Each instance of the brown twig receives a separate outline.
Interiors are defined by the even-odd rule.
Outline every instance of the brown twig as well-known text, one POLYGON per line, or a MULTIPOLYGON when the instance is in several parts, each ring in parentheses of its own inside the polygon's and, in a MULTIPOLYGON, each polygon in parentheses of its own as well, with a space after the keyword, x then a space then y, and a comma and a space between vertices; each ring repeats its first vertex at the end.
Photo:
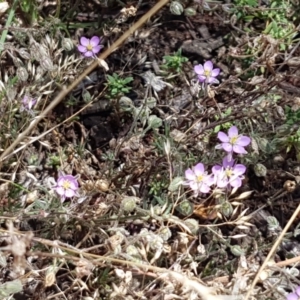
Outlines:
MULTIPOLYGON (((98 60, 95 60, 74 82, 67 87, 63 87, 62 91, 58 95, 45 109, 45 110, 41 112, 39 116, 35 117, 33 121, 30 124, 16 139, 0 156, 0 166, 1 168, 1 163, 5 160, 6 156, 10 154, 14 149, 37 125, 42 119, 46 117, 48 113, 60 103, 65 97, 69 93, 90 73, 98 66, 98 60)), ((167 4, 169 0, 161 0, 154 6, 134 24, 115 42, 105 51, 99 56, 99 59, 105 59, 114 51, 132 34, 140 27, 150 18, 165 5, 167 4)))

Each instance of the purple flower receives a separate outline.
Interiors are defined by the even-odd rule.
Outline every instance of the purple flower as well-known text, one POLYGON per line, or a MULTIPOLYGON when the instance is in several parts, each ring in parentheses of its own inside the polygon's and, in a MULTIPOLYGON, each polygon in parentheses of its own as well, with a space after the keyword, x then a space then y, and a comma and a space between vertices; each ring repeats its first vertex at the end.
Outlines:
POLYGON ((24 111, 25 110, 29 112, 32 112, 32 108, 33 108, 37 101, 37 100, 29 96, 25 95, 22 100, 22 104, 21 111, 24 111))
POLYGON ((201 192, 202 193, 208 193, 210 190, 210 186, 214 183, 214 179, 211 175, 207 175, 207 171, 206 173, 205 170, 203 163, 199 163, 191 169, 187 169, 185 172, 185 176, 187 180, 184 184, 189 185, 192 190, 194 191, 196 196, 201 192))
POLYGON ((78 50, 86 57, 92 57, 100 51, 104 46, 102 45, 100 45, 100 38, 96 36, 94 36, 90 39, 89 39, 85 37, 81 37, 80 40, 80 45, 77 46, 78 50))
POLYGON ((234 187, 239 187, 242 185, 242 181, 244 178, 243 174, 246 172, 246 168, 244 165, 240 164, 235 164, 235 160, 230 160, 227 155, 223 160, 222 165, 222 166, 217 165, 212 167, 212 171, 214 175, 215 183, 219 188, 234 187))
POLYGON ((60 175, 56 182, 57 184, 53 187, 57 194, 61 197, 61 201, 64 202, 66 198, 70 198, 74 196, 77 196, 78 185, 77 178, 71 175, 60 175))
POLYGON ((218 138, 222 143, 216 146, 217 150, 222 148, 227 152, 231 154, 234 152, 240 154, 244 154, 249 153, 243 148, 246 146, 250 144, 251 140, 250 138, 246 136, 238 135, 238 130, 236 126, 232 126, 228 131, 228 136, 227 134, 223 132, 219 132, 218 134, 218 138))
POLYGON ((295 289, 297 290, 293 293, 291 293, 287 296, 286 300, 299 300, 300 298, 300 286, 299 286, 295 289))
POLYGON ((216 78, 219 74, 220 73, 220 69, 219 68, 213 69, 213 63, 210 61, 206 61, 203 66, 200 64, 195 66, 194 69, 195 72, 198 76, 198 78, 201 83, 214 84, 218 84, 219 82, 216 78))

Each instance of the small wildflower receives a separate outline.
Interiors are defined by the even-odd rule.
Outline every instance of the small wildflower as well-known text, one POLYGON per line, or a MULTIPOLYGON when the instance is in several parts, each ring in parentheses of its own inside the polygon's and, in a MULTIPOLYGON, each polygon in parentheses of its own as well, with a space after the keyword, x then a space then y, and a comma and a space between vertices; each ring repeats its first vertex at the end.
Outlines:
POLYGON ((25 110, 31 113, 33 108, 37 101, 37 99, 35 99, 29 96, 25 95, 22 100, 22 104, 21 111, 24 111, 25 110))
POLYGON ((198 79, 201 83, 212 84, 218 84, 219 82, 220 81, 215 78, 219 75, 221 69, 217 68, 213 69, 213 63, 210 61, 206 61, 203 66, 200 64, 195 66, 194 69, 195 73, 198 75, 198 79))
POLYGON ((185 176, 187 180, 185 184, 190 186, 190 187, 195 193, 197 196, 199 192, 203 193, 207 193, 210 191, 210 187, 214 182, 214 180, 212 176, 207 174, 207 172, 205 172, 205 168, 203 164, 199 163, 191 169, 187 169, 185 172, 185 176))
POLYGON ((58 179, 57 180, 56 184, 53 188, 56 192, 61 197, 61 201, 64 202, 66 198, 70 198, 75 196, 77 195, 76 191, 78 190, 78 183, 77 178, 71 175, 60 175, 58 179))
POLYGON ((245 154, 249 153, 243 148, 250 144, 251 140, 249 137, 240 135, 238 134, 238 130, 236 126, 232 126, 228 131, 228 136, 227 134, 223 132, 219 132, 218 134, 218 138, 222 143, 216 146, 217 150, 222 148, 227 152, 229 153, 231 158, 232 153, 234 152, 238 154, 245 154))
POLYGON ((242 185, 242 181, 244 178, 243 174, 246 172, 246 168, 244 165, 240 164, 235 164, 235 160, 230 160, 227 155, 223 160, 223 162, 222 166, 217 165, 212 167, 212 171, 215 177, 215 184, 220 188, 233 187, 237 188, 241 186, 242 185))
POLYGON ((288 300, 299 300, 300 298, 300 286, 298 286, 295 291, 295 292, 288 294, 287 298, 285 299, 288 300))
POLYGON ((86 57, 92 57, 100 51, 104 46, 100 44, 101 39, 99 37, 95 36, 94 36, 90 39, 89 39, 85 37, 81 37, 80 42, 81 45, 78 45, 77 47, 80 52, 86 57))

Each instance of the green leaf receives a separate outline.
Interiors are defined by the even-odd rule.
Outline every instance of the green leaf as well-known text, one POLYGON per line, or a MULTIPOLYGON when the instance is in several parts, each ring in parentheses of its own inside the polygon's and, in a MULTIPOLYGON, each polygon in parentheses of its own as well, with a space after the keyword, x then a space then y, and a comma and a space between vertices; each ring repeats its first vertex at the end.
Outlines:
POLYGON ((184 180, 183 177, 175 177, 171 182, 168 188, 168 189, 170 192, 174 192, 178 190, 178 189, 182 184, 184 180))

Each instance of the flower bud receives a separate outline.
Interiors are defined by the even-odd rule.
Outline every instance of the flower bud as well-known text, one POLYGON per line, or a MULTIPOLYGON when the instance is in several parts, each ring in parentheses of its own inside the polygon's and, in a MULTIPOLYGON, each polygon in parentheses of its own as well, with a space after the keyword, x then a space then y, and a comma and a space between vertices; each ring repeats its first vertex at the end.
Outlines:
POLYGON ((148 123, 151 128, 153 129, 158 128, 161 126, 162 126, 162 119, 159 118, 155 115, 150 115, 148 119, 148 123))
POLYGON ((128 245, 126 249, 126 253, 131 256, 138 257, 140 257, 140 254, 136 246, 132 245, 128 245))
POLYGON ((13 88, 9 88, 11 87, 7 88, 6 93, 7 96, 10 101, 11 101, 16 97, 17 91, 13 88))
POLYGON ((267 169, 263 164, 259 163, 257 163, 254 167, 254 171, 256 176, 259 177, 265 177, 267 174, 267 169))
POLYGON ((27 50, 26 48, 20 48, 18 51, 19 55, 23 58, 28 60, 30 59, 30 55, 27 50))
POLYGON ((231 253, 237 257, 238 257, 245 254, 241 247, 239 245, 235 245, 230 247, 231 253))
POLYGON ((186 8, 184 11, 184 15, 189 17, 190 16, 195 16, 197 12, 196 11, 194 8, 190 7, 186 8))
POLYGON ((41 67, 45 70, 48 71, 50 71, 54 70, 54 67, 52 62, 50 58, 46 56, 45 56, 41 58, 40 63, 41 67))
POLYGON ((108 181, 103 179, 100 179, 96 181, 95 186, 99 191, 106 192, 110 189, 109 188, 110 185, 108 181))
POLYGON ((44 75, 45 71, 41 66, 38 66, 36 69, 36 74, 35 79, 38 80, 44 75))
POLYGON ((126 197, 122 200, 121 204, 121 208, 126 212, 130 212, 134 211, 134 210, 136 207, 138 199, 139 198, 135 197, 131 196, 133 197, 126 197))
POLYGON ((184 10, 183 6, 180 2, 176 1, 172 1, 170 5, 170 12, 174 15, 180 15, 182 14, 184 10))
POLYGON ((40 61, 42 58, 42 56, 39 50, 39 46, 41 46, 37 43, 35 42, 31 44, 30 47, 30 51, 31 55, 35 60, 40 61))
POLYGON ((233 209, 232 205, 230 204, 232 203, 225 201, 227 202, 224 202, 221 206, 220 210, 222 214, 223 215, 228 218, 232 215, 233 209))
POLYGON ((71 51, 74 47, 74 44, 70 38, 64 38, 62 41, 62 48, 67 51, 71 51))
POLYGON ((182 214, 185 216, 188 216, 192 214, 194 209, 193 204, 187 200, 182 201, 179 205, 178 204, 177 210, 182 214))
POLYGON ((199 229, 199 222, 196 220, 191 218, 184 220, 184 224, 190 229, 192 234, 196 235, 198 233, 199 229))
POLYGON ((22 81, 24 82, 27 81, 29 75, 28 74, 27 70, 23 67, 20 67, 18 68, 16 73, 18 78, 22 81))
POLYGON ((157 234, 165 241, 167 241, 172 235, 172 234, 169 228, 165 226, 163 227, 161 227, 158 232, 157 234))

